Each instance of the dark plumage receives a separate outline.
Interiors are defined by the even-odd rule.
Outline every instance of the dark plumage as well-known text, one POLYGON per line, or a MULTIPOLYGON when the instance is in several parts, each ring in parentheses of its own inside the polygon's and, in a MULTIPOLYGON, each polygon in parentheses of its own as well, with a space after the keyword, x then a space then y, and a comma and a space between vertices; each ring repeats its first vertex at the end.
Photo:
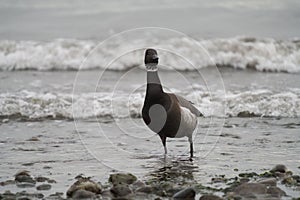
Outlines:
POLYGON ((182 97, 171 93, 164 93, 158 74, 157 68, 158 62, 158 58, 156 50, 152 49, 147 49, 145 53, 145 63, 147 71, 147 85, 146 94, 142 111, 142 116, 144 121, 148 127, 159 135, 162 141, 163 145, 165 149, 165 154, 167 154, 166 142, 166 138, 169 137, 173 138, 176 137, 182 137, 187 136, 189 140, 190 144, 190 153, 191 159, 193 156, 193 145, 192 136, 193 132, 196 127, 197 123, 197 117, 201 115, 200 111, 190 102, 182 97))

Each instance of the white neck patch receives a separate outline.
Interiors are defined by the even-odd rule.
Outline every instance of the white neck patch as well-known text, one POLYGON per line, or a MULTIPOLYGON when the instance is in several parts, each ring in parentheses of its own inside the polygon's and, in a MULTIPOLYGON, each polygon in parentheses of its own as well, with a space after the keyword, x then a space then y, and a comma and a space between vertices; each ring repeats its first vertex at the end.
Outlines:
POLYGON ((151 65, 146 65, 146 70, 149 71, 153 71, 153 72, 158 70, 158 69, 157 65, 149 64, 151 65))

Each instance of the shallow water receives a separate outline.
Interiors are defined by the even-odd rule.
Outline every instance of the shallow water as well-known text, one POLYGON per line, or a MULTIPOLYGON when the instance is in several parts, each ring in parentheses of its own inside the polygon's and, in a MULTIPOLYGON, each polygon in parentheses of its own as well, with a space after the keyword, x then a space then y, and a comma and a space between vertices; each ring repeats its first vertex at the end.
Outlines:
MULTIPOLYGON (((81 173, 105 184, 110 173, 118 171, 131 172, 146 181, 173 180, 179 182, 210 184, 213 177, 220 175, 224 175, 229 178, 234 177, 243 172, 253 172, 260 173, 269 170, 276 164, 284 164, 295 174, 300 174, 300 141, 299 137, 300 123, 299 117, 282 117, 286 114, 297 116, 299 100, 299 79, 297 74, 269 73, 264 73, 248 70, 236 70, 228 68, 219 68, 226 93, 232 95, 229 99, 233 105, 238 103, 243 111, 246 106, 249 111, 255 106, 262 113, 279 113, 279 116, 246 118, 235 117, 207 116, 200 118, 197 129, 194 135, 195 157, 193 162, 187 161, 189 153, 189 146, 186 138, 168 139, 167 144, 169 153, 166 159, 163 154, 163 148, 158 136, 149 130, 138 115, 121 116, 128 108, 123 102, 132 94, 140 94, 136 100, 142 101, 145 88, 145 71, 137 68, 130 72, 122 72, 106 71, 101 83, 97 82, 102 71, 83 71, 77 80, 75 92, 73 86, 76 72, 35 72, 31 71, 1 72, 0 86, 2 105, 1 112, 11 111, 12 115, 6 116, 2 114, 0 124, 1 133, 0 138, 1 153, 0 174, 0 182, 13 178, 14 174, 23 169, 29 170, 32 176, 46 176, 57 181, 49 191, 43 192, 46 196, 56 192, 65 192, 74 181, 74 177, 81 173), (124 99, 114 98, 118 103, 116 109, 121 115, 108 115, 94 116, 93 108, 103 112, 110 108, 105 107, 95 108, 92 101, 85 99, 87 95, 97 93, 103 94, 99 100, 100 104, 107 103, 105 95, 111 92, 113 88, 117 88, 116 94, 122 94, 124 99), (84 112, 80 113, 82 117, 77 119, 69 118, 66 112, 72 113, 72 92, 79 97, 83 97, 83 104, 79 104, 85 111, 91 109, 91 117, 86 117, 84 112), (296 97, 295 101, 286 97, 282 99, 276 96, 288 91, 296 97), (63 114, 49 117, 43 115, 44 111, 63 114), (259 100, 260 104, 255 103, 257 97, 262 96, 266 99, 259 100), (30 141, 31 137, 36 137, 38 141, 30 141), (13 114, 22 111, 23 116, 13 114), (60 105, 59 101, 68 102, 60 105), (16 107, 11 105, 20 105, 16 107)), ((215 80, 219 76, 208 68, 201 71, 205 80, 193 72, 180 72, 160 71, 160 76, 167 89, 191 97, 198 94, 188 95, 190 91, 198 90, 203 91, 208 86, 215 89, 219 86, 215 80)), ((0 187, 0 193, 6 190, 17 191, 25 190, 12 185, 0 187)), ((288 188, 283 188, 288 194, 295 197, 300 195, 299 191, 288 188)), ((214 104, 200 102, 200 108, 209 110, 214 104)), ((140 112, 141 104, 134 104, 136 108, 136 113, 140 112)), ((200 95, 202 100, 206 98, 205 93, 200 95)), ((35 188, 26 188, 27 191, 35 191, 35 188)))
MULTIPOLYGON (((242 172, 255 172, 260 173, 270 169, 276 164, 283 163, 296 174, 300 173, 300 161, 298 157, 300 153, 299 129, 300 123, 299 119, 287 118, 278 119, 270 118, 227 118, 222 132, 219 131, 216 125, 210 123, 210 119, 200 119, 198 130, 195 136, 195 157, 193 162, 188 161, 188 143, 186 139, 170 139, 166 142, 170 153, 164 159, 162 146, 159 138, 148 130, 143 130, 144 125, 141 119, 126 119, 115 122, 100 123, 93 121, 81 121, 77 123, 77 131, 74 127, 74 122, 60 121, 25 122, 10 122, 1 124, 1 162, 0 181, 12 179, 14 174, 22 169, 29 170, 33 176, 44 176, 52 178, 58 182, 45 194, 50 194, 56 192, 65 192, 74 181, 74 177, 81 173, 105 183, 110 173, 117 171, 131 172, 143 180, 173 179, 177 182, 183 178, 186 182, 208 184, 215 175, 225 175, 230 178, 236 176, 242 172), (33 137, 37 137, 39 141, 27 141, 33 137), (127 127, 125 131, 120 130, 120 127, 127 127)), ((15 191, 24 190, 11 185, 0 188, 0 191, 10 190, 15 191)), ((288 194, 299 197, 300 192, 289 189, 288 194)))

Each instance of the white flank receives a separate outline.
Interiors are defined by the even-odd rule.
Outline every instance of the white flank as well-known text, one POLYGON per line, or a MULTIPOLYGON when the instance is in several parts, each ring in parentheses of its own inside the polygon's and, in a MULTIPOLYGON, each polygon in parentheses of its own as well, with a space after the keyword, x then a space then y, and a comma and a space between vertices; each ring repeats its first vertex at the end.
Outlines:
POLYGON ((180 107, 181 109, 181 121, 179 129, 175 137, 178 138, 187 136, 190 139, 192 139, 193 131, 195 130, 197 123, 197 117, 188 109, 184 107, 180 107))

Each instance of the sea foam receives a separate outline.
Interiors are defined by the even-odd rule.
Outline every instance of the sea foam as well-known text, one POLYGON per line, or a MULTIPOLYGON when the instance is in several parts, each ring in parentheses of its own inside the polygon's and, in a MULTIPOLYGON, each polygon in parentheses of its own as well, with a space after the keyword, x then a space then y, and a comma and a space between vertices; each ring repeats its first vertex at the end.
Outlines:
MULTIPOLYGON (((21 118, 27 120, 56 119, 91 119, 95 118, 100 119, 119 119, 132 117, 133 118, 141 118, 141 111, 144 99, 144 93, 135 93, 130 95, 123 93, 114 94, 108 93, 85 93, 77 95, 58 93, 40 93, 25 90, 15 93, 4 93, 0 94, 0 118, 21 118)), ((271 117, 300 117, 300 91, 291 89, 283 92, 276 92, 268 90, 257 89, 252 91, 237 92, 228 92, 224 95, 218 92, 210 93, 202 91, 190 91, 183 94, 187 99, 194 101, 196 107, 202 112, 205 117, 215 116, 216 117, 234 117, 238 116, 242 113, 249 113, 254 116, 271 117)))
POLYGON ((127 70, 135 66, 143 66, 143 53, 148 44, 152 44, 152 47, 157 47, 160 55, 160 60, 163 68, 175 70, 190 71, 212 66, 224 66, 241 69, 250 69, 268 72, 277 72, 300 73, 300 40, 293 40, 281 41, 273 39, 263 39, 244 37, 238 37, 223 39, 203 39, 196 42, 188 38, 180 37, 182 38, 171 38, 162 40, 158 39, 147 39, 143 40, 139 39, 130 42, 120 39, 102 43, 98 41, 88 40, 66 39, 57 39, 49 42, 33 41, 18 41, 4 40, 0 41, 0 70, 79 70, 98 69, 121 70, 127 70), (192 60, 194 62, 188 63, 192 60))

